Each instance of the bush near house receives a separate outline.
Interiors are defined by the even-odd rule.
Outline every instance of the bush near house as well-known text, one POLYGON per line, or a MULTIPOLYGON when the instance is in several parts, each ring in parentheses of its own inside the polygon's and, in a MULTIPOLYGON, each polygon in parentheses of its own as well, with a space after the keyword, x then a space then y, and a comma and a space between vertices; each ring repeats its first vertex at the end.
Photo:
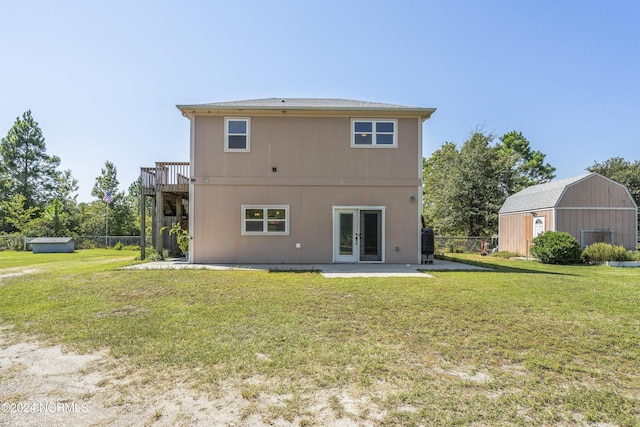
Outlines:
POLYGON ((549 231, 539 235, 532 240, 531 253, 543 263, 548 264, 574 264, 579 262, 581 255, 581 251, 579 243, 573 236, 566 232, 549 231))
POLYGON ((624 261, 628 260, 627 252, 624 247, 601 242, 599 243, 595 243, 585 248, 581 256, 582 261, 587 264, 594 264, 603 263, 609 261, 624 261))

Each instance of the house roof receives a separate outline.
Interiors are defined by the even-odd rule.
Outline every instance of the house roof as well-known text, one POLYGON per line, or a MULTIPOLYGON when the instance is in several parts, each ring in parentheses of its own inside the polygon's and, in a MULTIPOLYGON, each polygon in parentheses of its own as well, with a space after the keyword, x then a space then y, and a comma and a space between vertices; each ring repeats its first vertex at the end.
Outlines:
POLYGON ((428 119, 435 110, 435 108, 408 106, 392 104, 333 98, 265 98, 257 99, 202 104, 178 105, 176 106, 184 115, 188 117, 197 112, 211 113, 259 111, 293 111, 320 112, 324 111, 369 112, 375 113, 390 112, 414 115, 418 115, 424 120, 428 119))
POLYGON ((584 179, 597 174, 598 173, 589 173, 580 176, 549 182, 528 187, 508 197, 499 212, 499 214, 532 211, 539 209, 546 209, 555 207, 559 201, 566 188, 584 179))

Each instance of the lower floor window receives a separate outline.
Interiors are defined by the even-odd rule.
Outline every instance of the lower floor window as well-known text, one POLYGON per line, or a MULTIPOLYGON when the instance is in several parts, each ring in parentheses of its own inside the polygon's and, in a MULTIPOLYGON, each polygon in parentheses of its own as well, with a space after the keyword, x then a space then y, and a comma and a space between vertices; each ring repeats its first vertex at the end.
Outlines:
POLYGON ((242 205, 242 234, 245 235, 289 235, 289 205, 267 205, 263 206, 257 205, 242 205))

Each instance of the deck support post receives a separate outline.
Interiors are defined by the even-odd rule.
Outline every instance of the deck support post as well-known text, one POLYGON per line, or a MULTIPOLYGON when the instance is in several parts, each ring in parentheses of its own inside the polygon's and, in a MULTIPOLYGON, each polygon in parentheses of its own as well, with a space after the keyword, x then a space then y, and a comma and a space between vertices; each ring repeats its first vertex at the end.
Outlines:
POLYGON ((145 259, 146 235, 146 197, 144 193, 141 184, 140 195, 140 259, 143 260, 145 259))
POLYGON ((156 191, 155 204, 155 218, 154 223, 155 227, 154 231, 155 235, 155 250, 162 254, 163 246, 163 233, 162 229, 164 224, 163 195, 162 191, 156 191))
POLYGON ((182 226, 183 207, 182 203, 183 199, 180 195, 176 195, 176 210, 177 222, 182 226))

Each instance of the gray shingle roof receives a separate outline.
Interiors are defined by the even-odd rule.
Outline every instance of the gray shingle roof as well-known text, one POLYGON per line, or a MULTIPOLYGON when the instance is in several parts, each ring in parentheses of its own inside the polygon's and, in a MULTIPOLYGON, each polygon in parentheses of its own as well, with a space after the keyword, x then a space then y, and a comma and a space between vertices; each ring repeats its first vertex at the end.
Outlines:
POLYGON ((73 240, 73 238, 69 237, 40 237, 32 239, 28 242, 32 244, 37 243, 35 244, 44 243, 67 243, 73 240))
POLYGON ((589 173, 583 175, 536 185, 528 187, 508 197, 499 212, 500 214, 507 213, 534 211, 538 209, 547 209, 556 206, 566 187, 574 184, 596 173, 589 173))
POLYGON ((178 109, 184 112, 189 110, 193 111, 204 110, 233 110, 244 109, 267 110, 334 110, 383 111, 392 111, 416 113, 427 118, 435 111, 435 108, 418 107, 384 103, 371 102, 336 98, 265 98, 261 99, 256 99, 202 104, 182 105, 177 105, 178 109))

